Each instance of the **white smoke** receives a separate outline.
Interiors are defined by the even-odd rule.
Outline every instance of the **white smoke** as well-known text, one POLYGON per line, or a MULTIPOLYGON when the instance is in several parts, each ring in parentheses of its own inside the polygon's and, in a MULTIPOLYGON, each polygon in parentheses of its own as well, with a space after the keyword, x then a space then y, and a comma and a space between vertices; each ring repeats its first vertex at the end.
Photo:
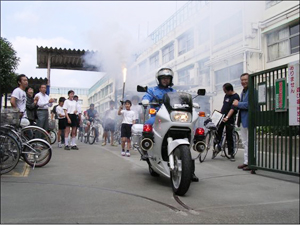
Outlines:
POLYGON ((135 54, 148 46, 144 46, 146 43, 139 43, 137 39, 131 36, 130 32, 116 22, 107 22, 101 30, 94 30, 89 32, 89 40, 91 48, 96 53, 92 54, 86 54, 84 58, 87 64, 98 67, 101 72, 105 72, 112 78, 122 78, 122 69, 129 66, 135 58, 135 54))

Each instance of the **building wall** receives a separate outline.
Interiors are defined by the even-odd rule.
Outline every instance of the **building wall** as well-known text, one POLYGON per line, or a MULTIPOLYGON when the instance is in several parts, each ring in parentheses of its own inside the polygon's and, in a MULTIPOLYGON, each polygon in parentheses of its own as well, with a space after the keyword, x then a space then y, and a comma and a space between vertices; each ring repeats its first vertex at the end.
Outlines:
POLYGON ((178 85, 197 84, 193 89, 206 88, 209 95, 213 96, 211 99, 211 110, 221 108, 224 94, 222 89, 222 85, 227 82, 232 83, 236 91, 240 94, 241 88, 239 77, 243 72, 254 73, 266 69, 282 65, 294 61, 299 60, 299 50, 293 54, 288 54, 282 58, 270 61, 268 52, 267 35, 275 30, 288 25, 299 23, 299 4, 294 1, 278 1, 269 5, 269 1, 243 1, 239 2, 191 1, 172 16, 150 35, 153 39, 154 44, 139 55, 136 60, 129 69, 129 78, 135 84, 142 84, 155 85, 154 78, 156 70, 161 67, 170 67, 175 71, 174 83, 178 85), (165 23, 172 24, 178 22, 180 18, 184 18, 178 26, 170 26, 169 31, 166 27, 165 23), (164 60, 165 53, 165 49, 173 53, 169 60, 164 60), (282 18, 274 20, 278 17, 282 18))

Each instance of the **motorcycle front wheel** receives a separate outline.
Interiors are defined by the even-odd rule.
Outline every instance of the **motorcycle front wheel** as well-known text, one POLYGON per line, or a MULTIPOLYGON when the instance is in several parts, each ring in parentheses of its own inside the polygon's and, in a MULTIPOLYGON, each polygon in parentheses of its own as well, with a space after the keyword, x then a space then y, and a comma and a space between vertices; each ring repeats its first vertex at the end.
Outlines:
POLYGON ((171 180, 173 192, 177 195, 182 196, 188 191, 191 181, 193 172, 192 167, 192 161, 189 146, 185 145, 180 145, 173 151, 174 161, 174 170, 172 170, 170 174, 171 176, 171 180))

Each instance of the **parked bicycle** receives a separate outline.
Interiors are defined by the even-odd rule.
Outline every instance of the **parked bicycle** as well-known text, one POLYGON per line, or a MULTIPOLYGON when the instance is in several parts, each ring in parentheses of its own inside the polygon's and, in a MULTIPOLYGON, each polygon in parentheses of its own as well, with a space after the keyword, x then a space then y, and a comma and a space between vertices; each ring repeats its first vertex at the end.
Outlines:
POLYGON ((0 149, 1 174, 7 173, 14 169, 18 163, 21 155, 25 162, 34 168, 37 167, 41 167, 47 164, 50 160, 52 156, 52 149, 50 143, 40 138, 35 138, 34 136, 38 130, 40 135, 42 133, 47 135, 46 131, 39 127, 35 127, 35 129, 31 130, 26 127, 21 129, 20 126, 19 112, 11 109, 4 109, 1 113, 0 140, 1 140, 0 149), (24 133, 25 128, 27 128, 25 131, 24 133))
POLYGON ((49 131, 48 133, 50 137, 50 143, 51 145, 55 143, 57 139, 57 132, 55 124, 57 122, 54 120, 50 120, 49 123, 49 131))
MULTIPOLYGON (((211 149, 212 151, 212 159, 214 159, 221 151, 221 156, 230 159, 230 155, 231 156, 228 152, 227 144, 226 139, 226 132, 224 128, 224 130, 221 139, 219 143, 216 143, 218 127, 219 125, 222 121, 224 117, 225 116, 219 113, 215 110, 212 116, 206 119, 204 123, 204 125, 207 130, 207 132, 205 138, 205 142, 207 146, 206 150, 201 153, 199 157, 199 162, 204 162, 205 159, 209 150, 211 149), (221 149, 220 151, 218 150, 221 149)), ((235 156, 238 150, 239 146, 239 135, 238 133, 235 129, 233 132, 233 138, 234 146, 233 151, 233 156, 235 156)))

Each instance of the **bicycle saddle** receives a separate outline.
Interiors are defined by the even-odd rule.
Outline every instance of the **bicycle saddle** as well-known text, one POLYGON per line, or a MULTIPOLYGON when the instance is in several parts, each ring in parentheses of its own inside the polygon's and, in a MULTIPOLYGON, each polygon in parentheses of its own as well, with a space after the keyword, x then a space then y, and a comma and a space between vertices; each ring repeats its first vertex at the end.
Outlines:
POLYGON ((217 129, 214 123, 212 122, 210 122, 206 124, 206 128, 212 130, 216 130, 217 129))

